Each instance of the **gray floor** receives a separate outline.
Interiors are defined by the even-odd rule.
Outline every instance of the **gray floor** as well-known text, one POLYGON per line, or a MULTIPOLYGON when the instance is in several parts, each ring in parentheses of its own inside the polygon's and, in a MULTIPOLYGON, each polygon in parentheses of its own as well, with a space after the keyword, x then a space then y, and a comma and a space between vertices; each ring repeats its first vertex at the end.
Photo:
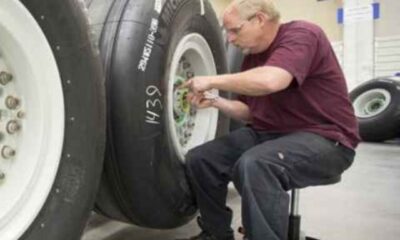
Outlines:
MULTIPOLYGON (((343 176, 342 182, 333 186, 315 187, 301 190, 300 209, 302 216, 302 227, 308 235, 326 240, 398 240, 400 235, 400 142, 381 144, 361 144, 357 150, 357 156, 354 164, 343 176)), ((199 231, 197 226, 194 222, 177 229, 165 231, 145 229, 109 220, 95 214, 89 220, 88 225, 82 240, 171 240, 195 234, 199 231)), ((233 224, 236 228, 240 223, 240 198, 232 188, 229 195, 229 204, 233 209, 235 213, 233 224)))

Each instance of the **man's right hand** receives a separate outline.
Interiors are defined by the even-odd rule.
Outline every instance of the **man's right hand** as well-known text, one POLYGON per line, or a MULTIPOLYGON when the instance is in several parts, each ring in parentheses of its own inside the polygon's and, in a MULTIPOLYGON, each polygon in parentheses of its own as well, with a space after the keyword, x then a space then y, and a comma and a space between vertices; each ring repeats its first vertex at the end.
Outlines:
POLYGON ((202 109, 212 107, 215 100, 210 99, 206 98, 205 94, 203 93, 197 93, 189 92, 187 96, 187 100, 194 106, 199 109, 202 109))
POLYGON ((248 106, 242 102, 235 100, 231 100, 220 97, 212 98, 213 99, 208 98, 206 93, 200 93, 196 94, 192 92, 188 92, 187 99, 191 104, 199 109, 202 109, 210 107, 214 107, 221 111, 229 117, 245 122, 251 122, 251 116, 250 111, 248 106))

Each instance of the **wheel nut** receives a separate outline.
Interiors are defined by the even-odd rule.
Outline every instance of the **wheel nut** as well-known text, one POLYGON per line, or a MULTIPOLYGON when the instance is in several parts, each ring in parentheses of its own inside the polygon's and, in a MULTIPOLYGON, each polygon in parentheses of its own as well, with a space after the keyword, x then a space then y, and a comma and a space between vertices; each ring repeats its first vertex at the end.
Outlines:
POLYGON ((187 72, 186 76, 189 80, 189 78, 193 78, 194 77, 194 73, 192 72, 187 72))
POLYGON ((6 128, 8 133, 11 134, 13 134, 20 130, 21 126, 20 125, 17 121, 13 120, 12 120, 10 121, 9 121, 6 128))
POLYGON ((1 153, 3 158, 10 158, 14 156, 15 156, 16 153, 15 150, 8 146, 4 146, 2 149, 1 153))
POLYGON ((0 181, 4 180, 6 176, 5 173, 1 172, 0 173, 0 181))
POLYGON ((191 64, 190 63, 185 61, 184 63, 183 61, 182 67, 183 65, 183 69, 187 69, 191 67, 191 64))
POLYGON ((0 84, 4 85, 8 84, 12 79, 14 77, 10 74, 6 72, 2 71, 0 74, 0 84))
POLYGON ((15 109, 19 106, 20 102, 20 100, 19 99, 12 96, 8 96, 6 99, 6 106, 10 109, 15 109))
POLYGON ((25 113, 26 112, 20 111, 17 113, 17 117, 21 119, 25 117, 25 113))

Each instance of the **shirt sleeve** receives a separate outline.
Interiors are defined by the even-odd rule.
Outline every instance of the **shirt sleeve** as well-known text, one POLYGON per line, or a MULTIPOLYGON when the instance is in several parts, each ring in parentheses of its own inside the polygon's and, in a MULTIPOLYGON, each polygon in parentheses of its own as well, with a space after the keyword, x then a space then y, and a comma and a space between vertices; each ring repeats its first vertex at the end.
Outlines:
POLYGON ((305 29, 296 29, 289 32, 287 32, 285 37, 284 35, 281 40, 277 47, 272 53, 265 64, 265 66, 273 66, 282 68, 289 72, 295 78, 298 85, 301 86, 306 78, 311 69, 318 47, 318 38, 314 32, 308 31, 305 29))

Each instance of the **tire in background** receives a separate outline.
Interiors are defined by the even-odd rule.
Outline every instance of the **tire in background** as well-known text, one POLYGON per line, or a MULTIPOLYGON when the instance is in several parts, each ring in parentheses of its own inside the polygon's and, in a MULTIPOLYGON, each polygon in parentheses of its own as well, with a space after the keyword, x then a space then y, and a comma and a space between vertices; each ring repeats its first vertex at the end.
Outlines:
POLYGON ((240 49, 231 44, 226 44, 227 46, 227 61, 230 74, 231 73, 237 73, 241 71, 241 67, 244 59, 244 55, 240 49))
POLYGON ((14 75, 12 81, 2 85, 2 93, 22 94, 19 100, 8 101, 10 112, 5 118, 17 116, 20 127, 12 126, 9 130, 10 135, 2 139, 2 143, 12 136, 20 139, 15 152, 7 151, 7 155, 15 155, 7 161, 9 174, 0 187, 2 201, 6 200, 16 193, 21 192, 20 197, 15 199, 10 209, 2 202, 0 235, 0 239, 41 240, 64 240, 79 239, 93 205, 102 168, 105 144, 105 94, 102 71, 98 56, 93 51, 89 36, 89 30, 81 1, 73 0, 9 0, 0 2, 0 16, 9 18, 0 18, 0 46, 1 66, 10 65, 9 69, 14 75), (3 190, 7 188, 7 184, 13 184, 13 191, 4 194, 3 190), (10 91, 14 83, 16 88, 10 91))
MULTIPOLYGON (((104 71, 107 79, 110 79, 110 71, 114 47, 115 37, 121 21, 122 14, 126 7, 127 0, 86 0, 87 16, 89 20, 92 34, 92 41, 99 51, 104 71)), ((117 184, 118 180, 115 180, 115 174, 106 174, 110 171, 115 171, 115 164, 110 161, 104 161, 104 168, 99 188, 96 199, 94 210, 101 215, 120 221, 129 223, 131 221, 126 217, 119 204, 114 193, 116 190, 111 188, 117 184), (115 182, 112 186, 110 182, 115 182)), ((108 148, 112 145, 107 144, 106 152, 105 156, 109 156, 110 149, 108 148)), ((108 107, 108 118, 110 115, 108 107)), ((112 129, 108 128, 109 132, 112 129)))
POLYGON ((400 82, 394 77, 382 77, 365 82, 351 91, 350 96, 358 121, 361 138, 365 141, 379 142, 394 138, 398 135, 400 127, 400 82))
MULTIPOLYGON (((104 28, 100 42, 100 50, 111 49, 108 54, 102 53, 108 63, 105 67, 107 69, 108 121, 107 152, 105 174, 118 209, 132 222, 141 226, 156 228, 173 228, 184 224, 194 217, 196 209, 190 189, 185 176, 183 156, 187 149, 179 148, 180 141, 185 146, 191 146, 190 139, 198 139, 193 131, 193 138, 185 134, 180 135, 171 130, 175 128, 181 130, 179 123, 188 127, 185 117, 194 115, 193 120, 200 116, 207 116, 202 120, 216 123, 203 131, 205 138, 196 144, 212 139, 214 135, 226 133, 228 129, 227 119, 215 110, 211 113, 190 111, 190 107, 183 102, 185 91, 177 91, 175 86, 194 74, 221 74, 227 71, 224 47, 217 19, 210 4, 206 1, 181 0, 175 1, 160 1, 136 0, 126 2, 122 10, 115 35, 104 28), (104 41, 107 39, 114 39, 114 41, 104 41), (188 144, 184 143, 188 139, 188 144)), ((108 216, 115 218, 121 217, 109 207, 105 206, 105 201, 98 201, 98 207, 108 216)), ((200 137, 202 130, 196 126, 203 126, 199 120, 193 127, 200 137)))

